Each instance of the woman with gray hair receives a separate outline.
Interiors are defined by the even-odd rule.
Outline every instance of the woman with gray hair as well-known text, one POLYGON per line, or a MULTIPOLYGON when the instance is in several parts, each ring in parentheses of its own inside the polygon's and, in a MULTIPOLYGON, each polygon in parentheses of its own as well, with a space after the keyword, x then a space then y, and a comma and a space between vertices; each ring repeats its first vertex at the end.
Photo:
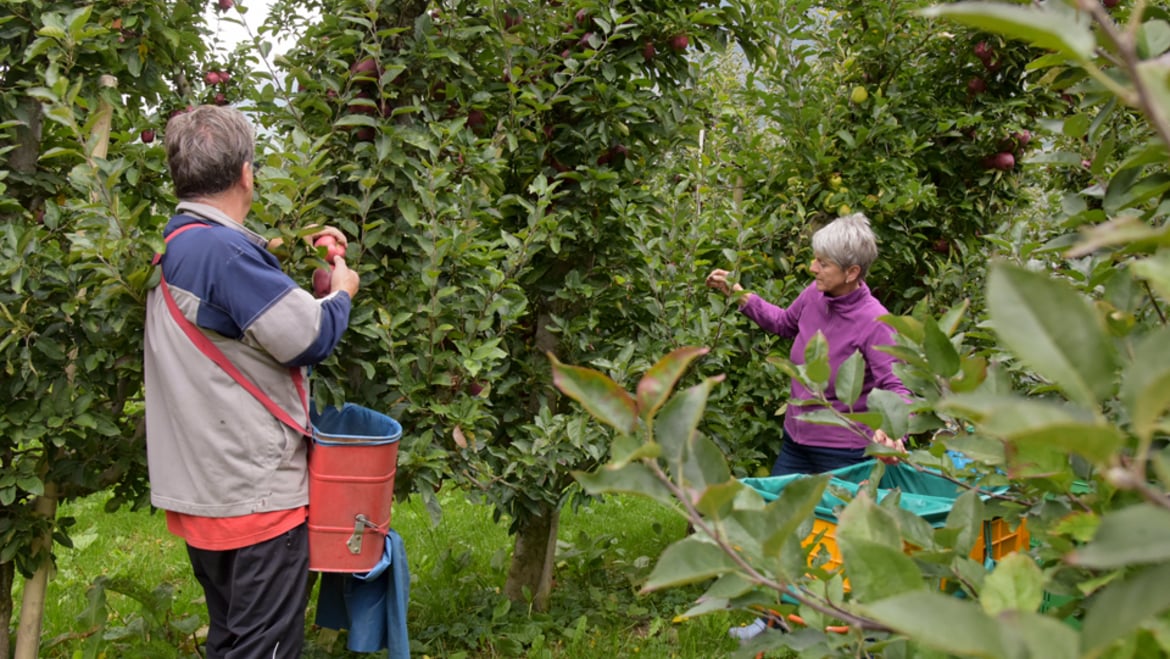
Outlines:
MULTIPOLYGON (((838 218, 816 232, 811 240, 815 257, 810 267, 815 280, 786 308, 776 306, 728 281, 729 272, 717 268, 708 275, 705 283, 729 296, 742 293, 739 310, 765 331, 794 340, 789 357, 793 363, 803 364, 806 346, 819 330, 829 344, 829 361, 832 373, 825 394, 836 410, 843 412, 865 412, 867 396, 875 387, 908 396, 909 392, 892 370, 894 357, 876 348, 894 343, 892 328, 876 319, 889 313, 871 293, 864 279, 879 250, 867 217, 859 213, 838 218), (861 395, 852 407, 836 399, 834 386, 837 369, 854 351, 861 351, 866 367, 861 395)), ((800 418, 820 406, 801 402, 811 400, 814 394, 794 380, 784 426, 782 447, 771 472, 773 476, 797 473, 819 473, 861 462, 870 441, 902 451, 902 439, 892 439, 879 429, 868 436, 848 427, 818 424, 800 418)))
MULTIPOLYGON (((910 393, 891 369, 895 359, 877 347, 894 344, 893 329, 876 319, 889 313, 872 294, 864 280, 879 251, 867 217, 859 213, 838 218, 816 232, 811 240, 815 257, 810 267, 815 280, 786 308, 776 306, 728 281, 729 271, 715 268, 706 278, 706 285, 729 295, 741 295, 739 310, 765 331, 794 340, 789 359, 795 364, 803 364, 806 345, 820 331, 828 341, 831 375, 824 395, 839 412, 865 412, 868 394, 877 387, 906 396, 910 393), (862 354, 866 365, 861 395, 851 407, 835 397, 836 371, 856 350, 862 354)), ((892 439, 880 429, 869 434, 868 428, 815 424, 800 417, 821 407, 810 403, 813 393, 793 379, 783 432, 783 443, 771 471, 772 476, 820 473, 862 462, 870 442, 904 452, 903 439, 892 439)), ((753 638, 774 624, 774 620, 767 616, 730 630, 730 635, 743 641, 753 638)))

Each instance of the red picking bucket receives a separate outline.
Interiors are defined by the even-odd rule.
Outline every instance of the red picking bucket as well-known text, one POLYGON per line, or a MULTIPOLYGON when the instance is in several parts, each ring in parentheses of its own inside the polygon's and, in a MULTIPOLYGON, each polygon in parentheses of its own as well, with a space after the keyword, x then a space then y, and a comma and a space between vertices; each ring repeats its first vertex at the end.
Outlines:
POLYGON ((312 415, 313 443, 309 455, 309 569, 321 572, 369 572, 382 557, 386 533, 390 527, 391 509, 401 426, 394 419, 363 407, 346 403, 342 408, 328 408, 322 413, 312 415))

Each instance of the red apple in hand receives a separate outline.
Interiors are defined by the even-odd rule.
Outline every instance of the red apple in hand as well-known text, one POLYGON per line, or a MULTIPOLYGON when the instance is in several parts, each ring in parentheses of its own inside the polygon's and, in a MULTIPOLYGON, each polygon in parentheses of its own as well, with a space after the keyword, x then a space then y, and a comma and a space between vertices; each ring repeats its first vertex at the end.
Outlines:
POLYGON ((313 274, 313 287, 314 295, 319 298, 326 296, 331 292, 331 286, 332 274, 330 270, 323 268, 317 268, 313 274))
POLYGON ((324 247, 326 250, 325 259, 328 263, 332 264, 337 257, 344 257, 346 253, 346 249, 344 245, 338 243, 335 237, 330 235, 323 235, 314 242, 315 247, 324 247))

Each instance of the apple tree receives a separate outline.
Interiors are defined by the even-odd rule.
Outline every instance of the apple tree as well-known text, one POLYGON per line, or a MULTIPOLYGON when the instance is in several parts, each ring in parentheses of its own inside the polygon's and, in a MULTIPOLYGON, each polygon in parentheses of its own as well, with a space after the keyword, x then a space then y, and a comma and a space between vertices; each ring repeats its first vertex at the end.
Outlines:
MULTIPOLYGON (((16 656, 35 657, 53 540, 68 547, 69 519, 56 519, 56 502, 113 488, 110 506, 146 502, 141 383, 142 305, 159 228, 170 209, 159 138, 167 111, 198 102, 205 89, 200 79, 208 60, 202 3, 153 1, 132 3, 101 1, 85 4, 47 0, 13 0, 0 7, 0 212, 5 290, 0 295, 0 344, 5 402, 0 424, 0 621, 9 629, 15 573, 25 576, 16 656)), ((9 656, 8 634, 0 636, 0 656, 9 656)))
POLYGON ((977 28, 938 24, 916 13, 930 3, 852 3, 844 7, 804 1, 759 10, 755 18, 775 35, 763 56, 750 61, 734 57, 699 62, 703 86, 714 99, 700 130, 677 143, 652 185, 670 192, 661 203, 666 225, 645 225, 643 257, 633 284, 658 319, 640 332, 629 378, 650 366, 640 358, 687 344, 713 348, 703 360, 703 371, 728 375, 713 397, 707 431, 739 473, 769 463, 780 444, 780 420, 787 398, 787 382, 766 359, 780 342, 751 328, 728 301, 704 288, 703 277, 713 266, 730 269, 745 287, 779 303, 792 299, 808 282, 812 231, 841 213, 863 211, 872 219, 882 252, 867 282, 890 309, 903 313, 918 305, 937 313, 964 297, 981 309, 987 245, 1042 200, 1051 172, 1024 161, 1039 149, 1043 112, 1068 108, 1059 91, 1036 83, 1043 74, 1026 68, 1036 49, 977 28), (995 156, 1014 163, 1005 169, 991 166, 995 156))
POLYGON ((607 453, 602 435, 560 409, 550 385, 543 352, 618 367, 632 355, 622 348, 656 318, 632 279, 642 245, 663 218, 662 191, 649 185, 661 161, 678 143, 694 139, 709 108, 692 60, 731 43, 754 56, 765 39, 748 3, 628 2, 300 2, 288 0, 277 4, 266 30, 288 29, 298 37, 258 102, 271 104, 271 131, 306 141, 321 158, 313 172, 322 181, 304 218, 336 223, 354 237, 350 250, 363 274, 364 293, 358 301, 344 354, 318 371, 318 396, 325 402, 344 398, 392 413, 404 422, 398 485, 434 503, 434 489, 447 480, 469 489, 509 520, 517 538, 506 593, 547 603, 558 512, 573 484, 569 470, 599 464, 607 453))

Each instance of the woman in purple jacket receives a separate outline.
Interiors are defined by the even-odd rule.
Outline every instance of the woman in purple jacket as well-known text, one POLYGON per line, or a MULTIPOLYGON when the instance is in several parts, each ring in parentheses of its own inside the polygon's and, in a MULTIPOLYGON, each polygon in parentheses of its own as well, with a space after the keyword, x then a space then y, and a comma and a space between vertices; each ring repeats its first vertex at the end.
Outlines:
MULTIPOLYGON (((802 364, 808 342, 820 331, 828 341, 831 376, 824 394, 837 411, 865 412, 867 396, 875 387, 908 396, 909 392, 892 370, 894 358, 876 348, 894 343, 892 328, 876 319, 889 313, 872 294, 863 279, 877 256, 876 240, 865 215, 855 214, 838 218, 813 234, 812 243, 815 258, 810 267, 815 279, 786 309, 776 306, 751 293, 744 293, 741 285, 728 283, 728 271, 716 268, 708 276, 705 283, 729 296, 741 294, 739 310, 765 331, 794 340, 790 355, 792 363, 802 364), (834 383, 839 366, 856 351, 861 351, 866 367, 861 395, 851 408, 836 398, 834 383)), ((812 401, 813 393, 794 379, 787 411, 781 449, 772 469, 772 476, 819 473, 865 461, 865 449, 871 441, 904 453, 903 439, 892 439, 881 429, 871 432, 860 424, 857 429, 812 423, 800 417, 821 407, 801 401, 812 401)), ((729 629, 730 636, 745 642, 776 624, 772 616, 764 616, 747 625, 729 629)))
MULTIPOLYGON (((786 309, 776 306, 728 281, 728 272, 717 268, 708 275, 705 283, 729 296, 741 294, 739 310, 764 330, 793 340, 790 358, 793 363, 803 364, 806 346, 819 330, 827 339, 832 373, 825 394, 835 409, 844 412, 865 412, 868 394, 877 387, 909 397, 909 392, 891 369, 895 359, 877 347, 894 343, 892 328, 876 319, 889 312, 872 296, 864 278, 877 256, 876 240, 865 215, 859 213, 838 218, 813 234, 812 243, 815 259, 810 267, 815 279, 786 309), (866 367, 861 395, 851 408, 836 398, 834 386, 837 369, 854 351, 861 351, 866 367)), ((850 428, 812 423, 800 417, 821 407, 801 401, 811 401, 814 394, 794 379, 785 422, 782 447, 771 472, 773 476, 800 473, 819 473, 861 462, 870 441, 904 452, 902 440, 889 438, 882 430, 858 432, 850 428)))

